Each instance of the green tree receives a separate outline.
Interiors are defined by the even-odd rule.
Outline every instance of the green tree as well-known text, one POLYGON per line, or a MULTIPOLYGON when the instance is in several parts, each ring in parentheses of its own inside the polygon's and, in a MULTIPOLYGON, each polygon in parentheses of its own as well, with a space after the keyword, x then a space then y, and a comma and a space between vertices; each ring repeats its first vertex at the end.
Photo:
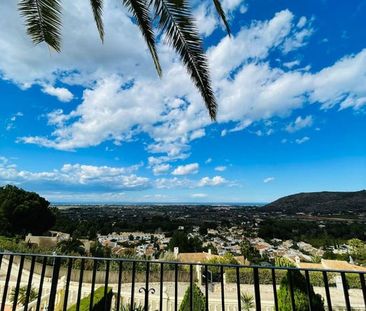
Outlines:
POLYGON ((254 263, 260 261, 261 257, 259 251, 251 245, 249 241, 245 239, 245 240, 242 241, 240 245, 241 253, 245 258, 246 259, 254 263))
POLYGON ((84 255, 85 253, 85 249, 83 244, 80 240, 72 238, 73 239, 65 240, 64 240, 58 243, 57 246, 58 250, 63 254, 72 255, 70 254, 75 254, 84 255))
POLYGON ((41 234, 50 229, 55 224, 55 216, 53 210, 49 207, 50 203, 44 198, 33 192, 29 192, 11 185, 0 187, 0 231, 4 234, 19 234, 24 235, 28 233, 37 234, 41 234))
POLYGON ((248 293, 241 293, 240 297, 241 305, 241 310, 246 311, 250 311, 253 307, 254 309, 254 299, 253 295, 252 295, 248 293))
MULTIPOLYGON (((19 288, 19 290, 17 300, 17 304, 20 304, 24 306, 25 303, 27 298, 27 286, 23 286, 19 288)), ((29 296, 28 302, 31 302, 38 298, 38 294, 35 288, 31 287, 30 291, 28 296, 29 296)), ((15 288, 11 290, 10 297, 10 301, 13 302, 14 302, 15 296, 15 288)))
MULTIPOLYGON (((292 311, 291 300, 291 293, 289 287, 290 282, 290 278, 292 278, 293 289, 295 305, 297 311, 305 311, 309 310, 309 304, 307 292, 307 287, 305 278, 299 270, 292 270, 287 272, 286 276, 281 280, 280 287, 278 291, 278 303, 280 311, 292 311)), ((312 285, 310 288, 310 293, 312 305, 312 310, 317 311, 321 311, 325 310, 324 305, 322 298, 319 294, 315 294, 313 287, 312 285)))
MULTIPOLYGON (((206 310, 205 306, 206 302, 206 299, 204 295, 198 286, 194 283, 193 285, 192 292, 193 293, 192 297, 193 307, 193 311, 202 311, 206 310)), ((189 286, 186 291, 181 304, 179 308, 179 311, 191 311, 190 307, 191 287, 189 286)))
POLYGON ((192 238, 188 238, 187 234, 183 231, 175 231, 171 238, 171 239, 168 245, 168 250, 174 250, 174 247, 178 247, 180 252, 199 252, 203 250, 202 243, 202 241, 197 237, 192 238))
MULTIPOLYGON (((155 37, 153 29, 153 23, 165 34, 167 41, 175 50, 184 64, 190 76, 203 98, 210 115, 213 121, 216 117, 217 103, 212 89, 207 62, 202 43, 197 30, 188 0, 153 0, 149 1, 145 0, 123 0, 122 4, 130 11, 146 42, 158 73, 161 77, 162 71, 155 45, 155 37), (154 20, 150 17, 154 15, 154 20)), ((61 30, 62 26, 61 13, 62 9, 61 0, 21 0, 19 3, 19 11, 24 18, 28 34, 32 39, 35 44, 44 42, 57 51, 61 52, 61 30)), ((90 1, 96 24, 102 43, 104 39, 104 29, 102 16, 103 10, 103 0, 90 0, 90 1)), ((229 34, 230 32, 227 21, 219 0, 213 0, 216 9, 223 21, 229 34)))

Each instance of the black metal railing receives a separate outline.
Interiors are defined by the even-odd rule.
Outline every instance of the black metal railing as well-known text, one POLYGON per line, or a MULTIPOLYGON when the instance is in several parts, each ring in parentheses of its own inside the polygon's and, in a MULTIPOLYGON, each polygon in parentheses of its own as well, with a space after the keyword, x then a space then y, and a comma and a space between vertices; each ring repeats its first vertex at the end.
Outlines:
POLYGON ((366 298, 365 271, 350 271, 311 269, 299 269, 291 267, 271 267, 211 264, 207 263, 189 263, 112 258, 102 258, 32 254, 3 253, 0 256, 0 311, 17 310, 74 310, 161 311, 192 311, 213 310, 218 311, 255 310, 303 310, 305 303, 307 310, 366 310, 366 298))

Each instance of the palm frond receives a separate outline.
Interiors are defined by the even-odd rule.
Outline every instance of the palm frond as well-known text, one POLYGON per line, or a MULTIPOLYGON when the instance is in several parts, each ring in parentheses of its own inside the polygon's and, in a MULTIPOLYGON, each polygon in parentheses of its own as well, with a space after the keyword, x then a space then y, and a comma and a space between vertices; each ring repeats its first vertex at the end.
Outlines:
POLYGON ((44 42, 60 53, 61 47, 61 7, 60 0, 21 0, 18 5, 19 12, 24 17, 28 35, 32 38, 32 41, 36 44, 44 42))
POLYGON ((90 0, 90 2, 92 9, 94 17, 99 34, 101 41, 104 42, 104 27, 102 18, 103 10, 103 0, 90 0))
POLYGON ((212 120, 216 120, 217 103, 211 85, 207 61, 197 29, 194 24, 190 8, 186 0, 180 0, 179 4, 174 0, 152 0, 156 15, 159 19, 158 23, 161 30, 165 32, 168 43, 174 48, 180 57, 196 86, 200 92, 203 98, 212 120))
POLYGON ((155 67, 159 76, 163 75, 156 49, 155 42, 155 38, 152 25, 152 21, 149 14, 149 6, 145 0, 122 0, 124 4, 133 15, 136 20, 142 34, 147 44, 152 57, 154 62, 155 67))
POLYGON ((215 6, 217 12, 225 26, 227 32, 229 36, 231 36, 231 32, 230 27, 226 18, 225 12, 224 11, 219 0, 213 0, 213 2, 215 6))

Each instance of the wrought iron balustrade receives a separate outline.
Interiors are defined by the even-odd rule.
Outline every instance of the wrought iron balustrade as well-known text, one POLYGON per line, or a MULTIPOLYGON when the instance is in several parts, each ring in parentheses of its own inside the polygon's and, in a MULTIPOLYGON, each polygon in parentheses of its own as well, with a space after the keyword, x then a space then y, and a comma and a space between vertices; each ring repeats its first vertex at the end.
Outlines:
POLYGON ((63 310, 85 310, 85 302, 89 310, 94 310, 99 303, 99 310, 148 311, 203 311, 273 310, 282 311, 286 303, 289 310, 298 310, 298 277, 301 272, 308 310, 319 310, 314 295, 321 298, 324 310, 366 310, 366 299, 365 272, 332 270, 300 269, 289 267, 271 267, 193 263, 139 260, 120 258, 103 258, 32 254, 20 254, 4 252, 0 254, 0 311, 17 310, 63 310), (203 305, 199 305, 195 297, 195 290, 201 291, 203 305), (248 299, 242 298, 244 293, 248 299), (288 281, 285 286, 284 280, 288 281), (100 303, 104 304, 101 308, 100 303))

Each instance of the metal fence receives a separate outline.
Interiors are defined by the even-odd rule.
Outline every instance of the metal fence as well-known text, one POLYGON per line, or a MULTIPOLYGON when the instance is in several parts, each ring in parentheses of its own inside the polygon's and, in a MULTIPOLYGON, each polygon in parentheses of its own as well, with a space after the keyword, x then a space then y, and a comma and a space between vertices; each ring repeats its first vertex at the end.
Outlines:
POLYGON ((366 310, 366 297, 365 272, 331 270, 299 269, 291 267, 270 267, 158 261, 153 261, 118 258, 103 258, 33 254, 0 253, 0 311, 17 310, 49 310, 66 311, 70 309, 78 311, 85 310, 85 301, 89 310, 95 310, 96 301, 95 292, 101 288, 103 298, 108 296, 112 299, 103 299, 105 305, 97 310, 149 311, 205 311, 277 310, 299 310, 305 306, 307 310, 366 310), (195 289, 201 292, 203 304, 199 305, 195 299, 195 289), (244 293, 247 299, 242 298, 244 293))

